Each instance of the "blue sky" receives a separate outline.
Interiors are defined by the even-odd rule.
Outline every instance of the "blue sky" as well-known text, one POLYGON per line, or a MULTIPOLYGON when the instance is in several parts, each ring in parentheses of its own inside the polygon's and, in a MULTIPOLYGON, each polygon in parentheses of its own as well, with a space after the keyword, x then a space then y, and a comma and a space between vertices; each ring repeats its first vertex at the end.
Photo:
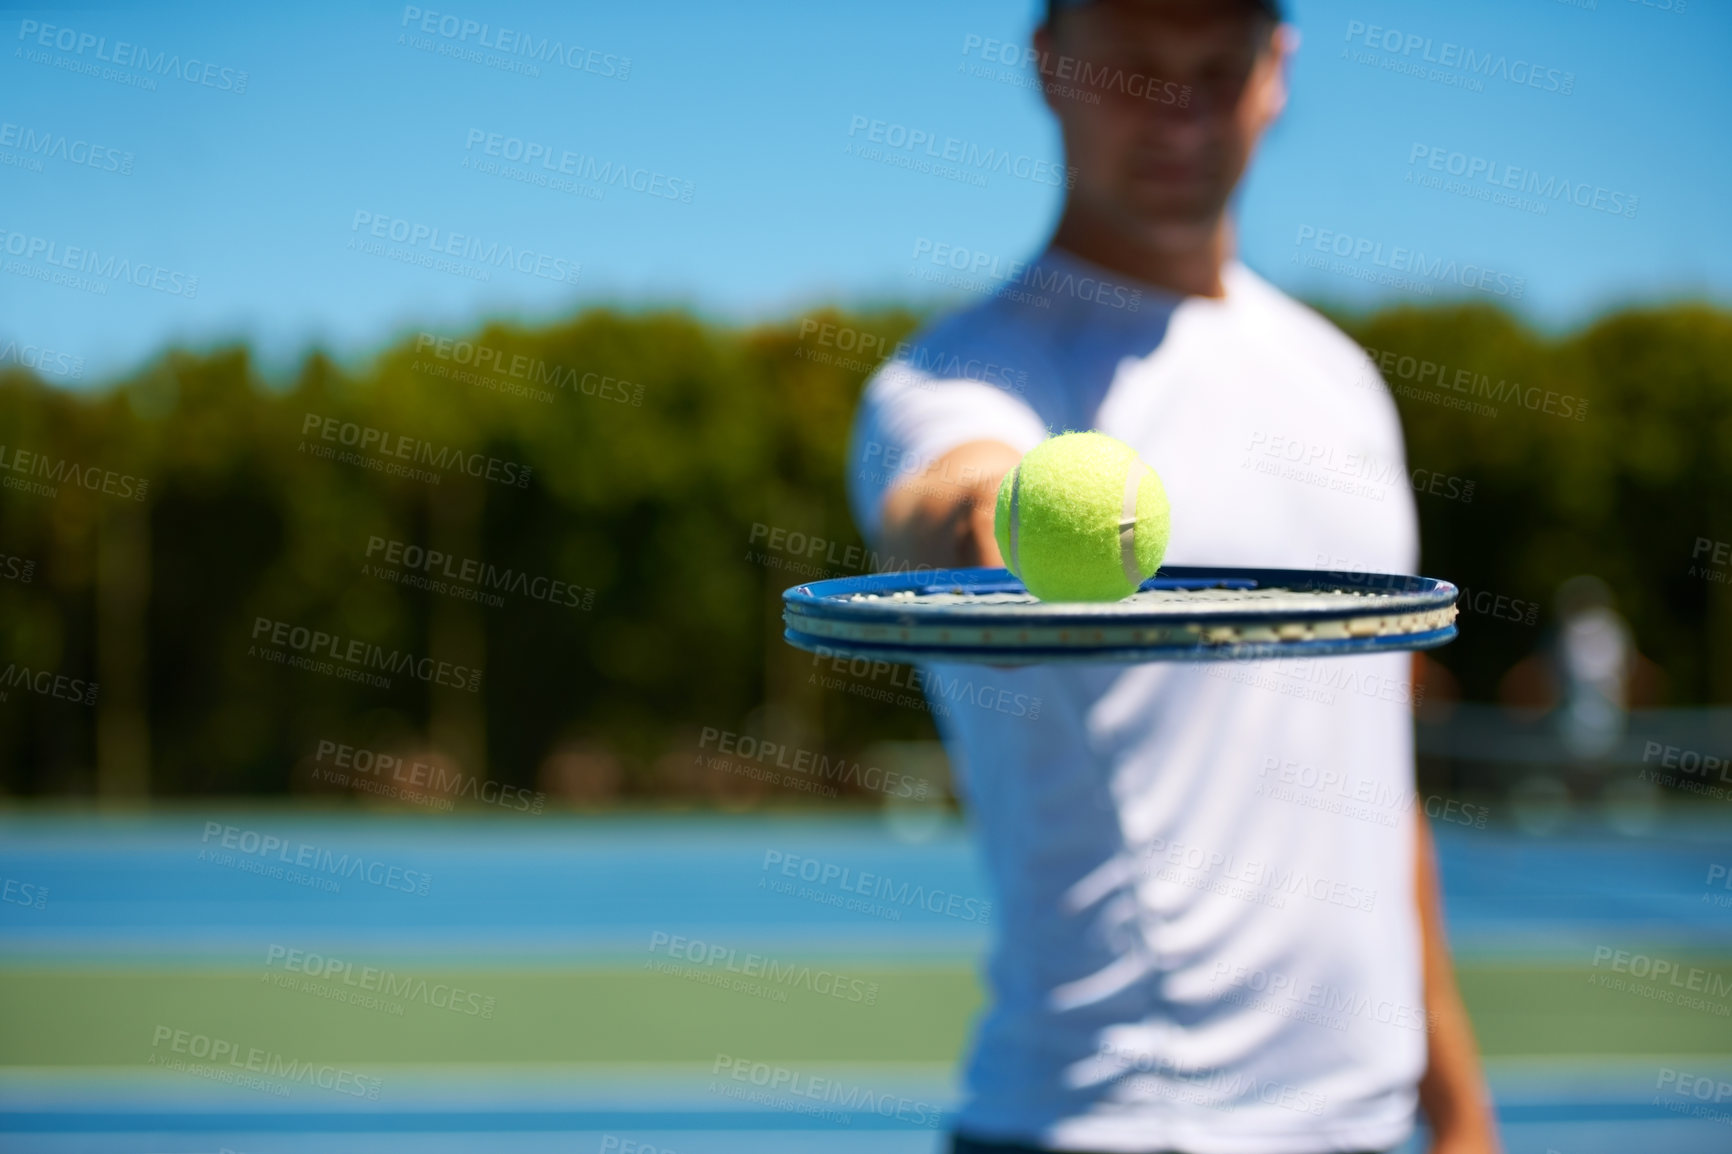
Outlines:
MULTIPOLYGON (((991 172, 983 186, 859 156, 873 121, 1058 164, 1056 129, 1017 67, 982 59, 989 42, 1023 43, 1037 15, 1033 2, 492 4, 458 0, 455 6, 359 4, 0 7, 0 361, 28 346, 58 354, 50 380, 85 386, 134 367, 169 344, 249 339, 280 369, 315 343, 356 359, 416 327, 462 330, 489 316, 553 317, 585 304, 678 305, 726 321, 779 318, 816 303, 931 299, 931 287, 911 277, 918 243, 949 244, 1010 261, 1034 251, 1052 226, 1059 191, 1045 180, 991 172), (133 277, 46 281, 94 256, 133 277), (605 162, 643 187, 597 181, 605 162), (507 158, 534 148, 532 167, 507 158)), ((1302 38, 1291 103, 1244 188, 1240 209, 1243 258, 1290 292, 1363 304, 1468 296, 1508 303, 1547 327, 1572 327, 1620 304, 1687 297, 1732 298, 1732 215, 1725 210, 1732 12, 1703 0, 1609 0, 1302 0, 1291 7, 1302 38), (1388 286, 1369 281, 1399 248, 1461 275, 1388 286), (1488 177, 1529 184, 1528 205, 1491 203, 1488 177), (1466 52, 1500 61, 1487 79, 1460 66, 1466 52), (1566 185, 1582 205, 1532 192, 1566 185)))

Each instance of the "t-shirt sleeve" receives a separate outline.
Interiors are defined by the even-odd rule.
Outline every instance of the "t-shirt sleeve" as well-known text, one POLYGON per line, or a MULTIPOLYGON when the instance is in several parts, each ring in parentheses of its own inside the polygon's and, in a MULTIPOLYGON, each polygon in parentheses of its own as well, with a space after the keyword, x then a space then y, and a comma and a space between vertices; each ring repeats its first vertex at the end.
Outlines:
POLYGON ((881 368, 867 387, 854 420, 849 455, 848 494, 857 526, 868 542, 878 538, 884 499, 895 484, 937 474, 937 460, 956 447, 973 441, 996 440, 1025 453, 1047 437, 1047 426, 1026 401, 999 386, 971 379, 935 377, 902 362, 892 362, 881 368))

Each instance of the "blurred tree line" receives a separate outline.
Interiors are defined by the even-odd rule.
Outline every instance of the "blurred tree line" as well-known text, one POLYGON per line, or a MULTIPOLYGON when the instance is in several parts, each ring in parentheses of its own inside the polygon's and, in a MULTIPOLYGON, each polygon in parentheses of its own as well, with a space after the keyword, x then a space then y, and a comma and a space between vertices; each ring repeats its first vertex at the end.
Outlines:
MULTIPOLYGON (((855 677, 781 644, 778 594, 787 584, 871 567, 847 510, 842 482, 847 425, 866 375, 920 320, 910 312, 824 313, 745 332, 712 327, 684 315, 592 312, 547 328, 494 324, 460 337, 415 333, 355 373, 315 353, 289 382, 265 382, 244 348, 172 353, 109 388, 72 394, 15 368, 0 376, 0 792, 163 796, 350 792, 322 770, 382 753, 580 801, 682 796, 745 803, 806 795, 754 773, 748 738, 853 759, 885 758, 934 732, 903 671, 855 677), (388 685, 354 679, 357 652, 393 656, 388 685)), ((1335 318, 1377 357, 1404 417, 1423 530, 1423 571, 1490 595, 1462 617, 1462 639, 1437 654, 1469 699, 1494 700, 1500 676, 1539 643, 1559 581, 1586 571, 1611 584, 1645 654, 1664 668, 1670 703, 1732 703, 1732 597, 1715 543, 1732 542, 1732 315, 1693 305, 1619 313, 1564 338, 1546 338, 1494 309, 1462 305, 1335 318), (1435 474, 1473 482, 1471 501, 1430 492, 1435 474)), ((835 786, 839 796, 869 796, 858 779, 835 786)))

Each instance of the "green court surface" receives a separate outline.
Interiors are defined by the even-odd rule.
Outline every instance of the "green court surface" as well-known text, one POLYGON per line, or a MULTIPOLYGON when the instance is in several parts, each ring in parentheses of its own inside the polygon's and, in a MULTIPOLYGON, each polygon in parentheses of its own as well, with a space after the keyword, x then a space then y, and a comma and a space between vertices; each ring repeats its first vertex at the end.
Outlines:
MULTIPOLYGON (((861 1001, 760 985, 756 993, 714 988, 697 979, 711 975, 694 967, 677 974, 606 968, 393 971, 399 994, 348 1004, 331 997, 343 984, 265 970, 7 969, 0 985, 0 1066, 142 1066, 171 1043, 156 1041, 161 1028, 269 1047, 308 1060, 365 1063, 694 1062, 725 1052, 772 1054, 784 1059, 944 1062, 959 1056, 982 994, 973 972, 965 967, 881 968, 829 961, 824 968, 858 982, 861 1001), (431 1004, 449 1000, 454 990, 461 1012, 431 1004)), ((1493 1057, 1675 1055, 1732 1055, 1732 1018, 1594 984, 1605 975, 1588 966, 1464 962, 1459 977, 1485 1054, 1493 1057)), ((1732 956, 1680 957, 1680 961, 1714 973, 1732 973, 1732 956)))

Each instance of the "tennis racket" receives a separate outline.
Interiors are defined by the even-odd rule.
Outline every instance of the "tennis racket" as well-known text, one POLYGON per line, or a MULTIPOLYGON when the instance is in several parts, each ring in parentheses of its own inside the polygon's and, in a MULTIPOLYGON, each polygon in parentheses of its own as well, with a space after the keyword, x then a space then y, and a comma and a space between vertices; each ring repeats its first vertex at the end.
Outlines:
POLYGON ((981 568, 878 574, 805 583, 783 592, 785 639, 798 648, 833 656, 862 656, 901 663, 958 662, 998 665, 1061 662, 1215 661, 1328 656, 1433 648, 1454 638, 1457 588, 1446 581, 1414 576, 1294 570, 1165 566, 1125 600, 1101 603, 1041 602, 1005 569, 981 568))

